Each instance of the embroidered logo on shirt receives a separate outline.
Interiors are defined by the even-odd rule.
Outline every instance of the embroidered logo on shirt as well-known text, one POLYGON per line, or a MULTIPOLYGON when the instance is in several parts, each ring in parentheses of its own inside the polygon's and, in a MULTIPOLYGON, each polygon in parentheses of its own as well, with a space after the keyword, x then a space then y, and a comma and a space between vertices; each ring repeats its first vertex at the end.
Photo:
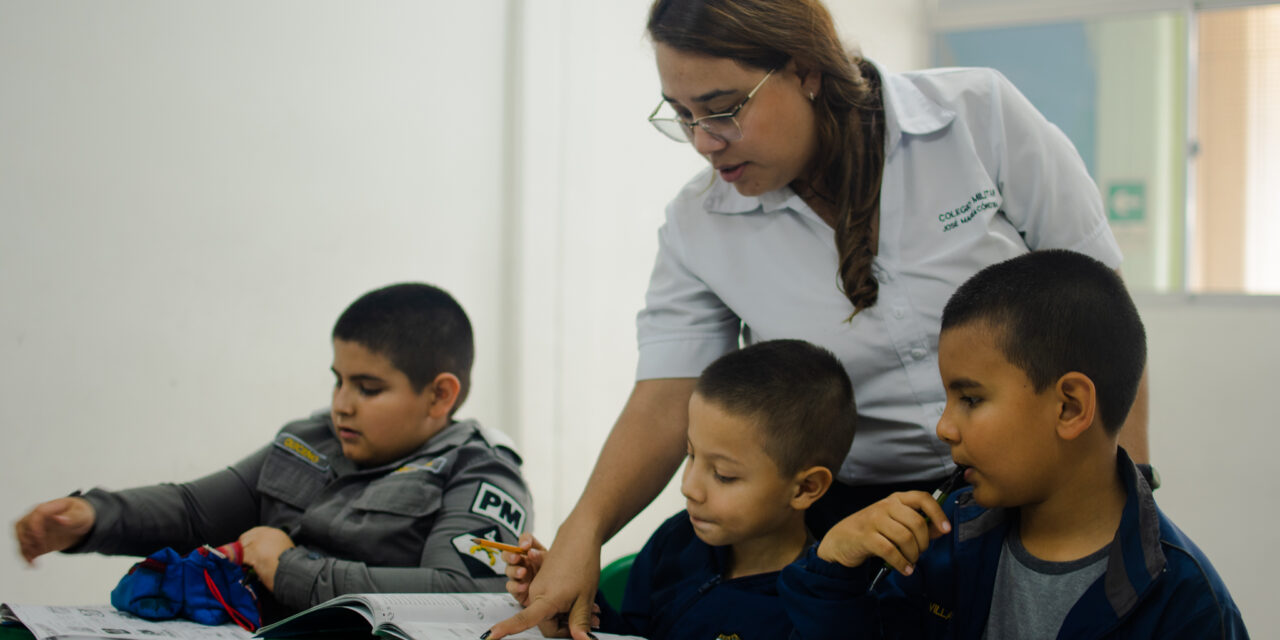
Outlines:
POLYGON ((274 444, 279 447, 311 465, 319 469, 328 469, 326 456, 315 451, 311 447, 301 440, 289 434, 280 434, 277 438, 274 444))
POLYGON ((972 195, 968 201, 956 208, 939 214, 938 219, 941 224, 943 233, 956 229, 959 225, 969 223, 979 212, 993 208, 998 208, 1000 203, 996 189, 985 189, 972 195))
POLYGON ((470 512, 493 519, 517 536, 523 531, 526 515, 524 508, 510 495, 496 486, 487 482, 482 482, 477 491, 470 512))
POLYGON ((443 456, 424 462, 414 462, 408 463, 396 469, 393 473, 400 473, 418 471, 426 471, 438 474, 443 472, 447 465, 448 459, 443 456))
POLYGON ((950 620, 953 614, 954 613, 944 608, 939 603, 929 603, 928 609, 930 613, 945 620, 950 620))
POLYGON ((716 640, 740 640, 739 635, 735 633, 731 634, 722 634, 717 634, 716 640))
POLYGON ((505 575, 506 564, 501 557, 501 552, 478 545, 473 542, 471 538, 480 538, 498 542, 498 529, 495 525, 462 534, 451 539, 452 544, 462 558, 463 562, 471 576, 475 578, 488 577, 495 575, 505 575))

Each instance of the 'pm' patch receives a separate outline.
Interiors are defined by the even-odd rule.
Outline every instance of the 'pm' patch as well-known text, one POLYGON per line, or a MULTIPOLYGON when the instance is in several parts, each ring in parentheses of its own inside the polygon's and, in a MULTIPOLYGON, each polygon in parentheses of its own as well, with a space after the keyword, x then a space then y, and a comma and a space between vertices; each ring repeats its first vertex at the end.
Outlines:
POLYGON ((473 502, 470 512, 493 519, 517 536, 523 531, 526 515, 524 508, 512 497, 501 489, 487 482, 481 482, 473 502))

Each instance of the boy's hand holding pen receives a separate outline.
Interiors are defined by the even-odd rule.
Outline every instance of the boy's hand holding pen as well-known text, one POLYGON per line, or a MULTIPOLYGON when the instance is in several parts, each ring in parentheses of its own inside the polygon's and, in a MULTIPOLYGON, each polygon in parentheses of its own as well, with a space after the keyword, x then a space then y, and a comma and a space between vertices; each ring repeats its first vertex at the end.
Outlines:
POLYGON ((931 495, 920 491, 895 493, 876 503, 841 520, 823 538, 816 552, 821 559, 851 567, 860 566, 873 557, 883 558, 885 565, 872 581, 872 588, 892 567, 904 575, 911 575, 918 560, 931 541, 951 531, 951 526, 940 505, 963 476, 963 468, 957 468, 942 486, 931 495))
POLYGON ((477 538, 473 538, 473 542, 502 552, 502 560, 507 564, 506 573, 508 579, 506 585, 507 591, 523 606, 528 606, 528 587, 541 567, 547 549, 528 532, 521 534, 517 545, 510 545, 477 538))

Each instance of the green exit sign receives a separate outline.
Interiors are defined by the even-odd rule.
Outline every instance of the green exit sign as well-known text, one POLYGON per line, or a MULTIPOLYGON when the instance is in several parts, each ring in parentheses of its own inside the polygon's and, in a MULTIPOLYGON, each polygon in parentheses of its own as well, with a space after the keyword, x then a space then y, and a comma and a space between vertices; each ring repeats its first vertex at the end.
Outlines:
POLYGON ((1144 220, 1146 216, 1145 184, 1141 182, 1130 182, 1128 183, 1114 183, 1109 186, 1106 203, 1109 220, 1113 222, 1138 222, 1144 220))

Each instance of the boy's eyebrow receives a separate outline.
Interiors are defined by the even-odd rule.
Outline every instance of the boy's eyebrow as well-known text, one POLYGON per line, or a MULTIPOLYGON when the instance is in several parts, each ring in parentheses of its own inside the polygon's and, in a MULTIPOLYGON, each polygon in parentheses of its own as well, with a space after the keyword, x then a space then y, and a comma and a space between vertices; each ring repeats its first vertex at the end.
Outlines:
POLYGON ((709 454, 705 454, 707 458, 713 461, 721 461, 732 464, 739 464, 738 460, 724 454, 714 453, 709 454))
MULTIPOLYGON (((382 382, 382 379, 372 374, 354 374, 347 377, 348 380, 354 382, 382 382)), ((330 370, 337 377, 342 378, 342 376, 335 368, 331 367, 330 370)))
MULTIPOLYGON (((737 460, 724 454, 714 453, 708 453, 703 456, 711 460, 720 460, 734 464, 738 464, 737 460)), ((692 442, 686 438, 686 446, 691 452, 693 448, 692 442)))
POLYGON ((950 389, 956 391, 961 391, 975 388, 979 388, 983 385, 976 381, 968 378, 958 378, 949 382, 947 386, 950 389))

